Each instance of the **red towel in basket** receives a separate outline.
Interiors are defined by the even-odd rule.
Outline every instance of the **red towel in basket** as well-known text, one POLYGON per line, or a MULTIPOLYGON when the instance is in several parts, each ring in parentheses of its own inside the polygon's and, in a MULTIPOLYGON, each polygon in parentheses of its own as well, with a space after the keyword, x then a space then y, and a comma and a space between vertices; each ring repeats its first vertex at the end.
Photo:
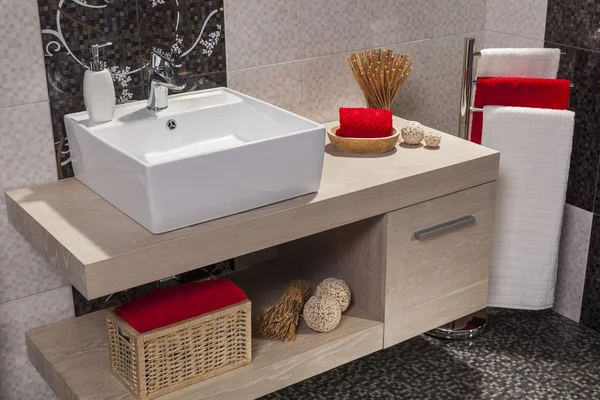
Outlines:
POLYGON ((211 312, 240 302, 247 299, 247 295, 234 283, 226 279, 210 280, 160 288, 144 294, 127 303, 116 307, 114 311, 138 332, 142 333, 183 321, 190 318, 211 312))
MULTIPOLYGON (((494 77, 490 78, 480 77, 477 82, 474 104, 475 108, 482 108, 486 106, 505 106, 567 110, 569 106, 570 83, 568 80, 533 78, 501 77, 494 77)), ((481 144, 482 136, 483 112, 473 112, 472 119, 470 140, 475 143, 481 144)))
POLYGON ((360 108, 339 108, 340 123, 340 127, 336 133, 337 136, 359 138, 373 138, 388 137, 392 135, 393 129, 393 118, 391 110, 360 108))

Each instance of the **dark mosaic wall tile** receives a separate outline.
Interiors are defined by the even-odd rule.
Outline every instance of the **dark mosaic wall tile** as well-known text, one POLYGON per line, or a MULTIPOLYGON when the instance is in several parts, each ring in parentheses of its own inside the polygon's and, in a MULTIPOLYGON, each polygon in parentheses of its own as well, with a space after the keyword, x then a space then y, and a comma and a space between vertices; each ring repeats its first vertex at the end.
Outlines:
POLYGON ((600 0, 549 0, 547 14, 545 40, 550 42, 589 49, 600 50, 600 0))
POLYGON ((227 76, 226 72, 219 72, 221 73, 202 75, 203 76, 188 75, 184 78, 186 82, 186 87, 184 91, 188 92, 192 91, 208 89, 227 86, 227 76))
MULTIPOLYGON (((567 53, 561 57, 559 78, 570 79, 574 86, 572 90, 570 107, 576 114, 574 138, 567 195, 567 203, 596 213, 600 213, 600 186, 598 179, 600 164, 600 8, 600 0, 583 0, 575 1, 549 0, 545 35, 546 47, 559 47, 567 53)), ((594 215, 581 314, 581 323, 600 331, 600 229, 597 215, 594 215)))
POLYGON ((162 4, 150 1, 140 1, 139 7, 143 57, 147 60, 153 45, 162 44, 171 46, 172 50, 181 57, 183 64, 179 72, 183 75, 202 75, 226 71, 223 0, 165 0, 162 4))
MULTIPOLYGON (((55 140, 57 151, 60 143, 68 142, 62 121, 65 114, 84 110, 82 89, 85 67, 90 61, 89 48, 91 44, 111 41, 114 46, 101 49, 101 56, 113 75, 118 103, 145 99, 147 95, 148 73, 146 66, 150 53, 150 46, 156 43, 167 44, 182 57, 184 64, 180 72, 189 77, 190 85, 187 90, 198 90, 208 87, 226 85, 226 68, 223 0, 113 0, 109 2, 102 0, 68 1, 61 0, 38 0, 55 140), (200 79, 191 78, 205 75, 213 77, 200 84, 200 79)), ((68 153, 63 146, 60 161, 62 166, 59 178, 73 176, 68 153)))
POLYGON ((588 259, 585 282, 580 321, 583 324, 600 332, 600 216, 594 215, 593 219, 591 236, 590 241, 588 259))
MULTIPOLYGON (((114 45, 101 50, 101 57, 113 74, 117 99, 121 102, 138 99, 143 95, 142 84, 140 40, 136 1, 124 0, 114 0, 109 3, 102 0, 88 0, 86 3, 60 0, 38 0, 46 67, 55 143, 67 142, 62 120, 65 114, 84 110, 83 99, 83 77, 90 60, 90 45, 111 41, 114 45)), ((69 155, 62 147, 60 177, 68 177, 73 175, 69 160, 69 155)))
POLYGON ((570 109, 576 113, 574 136, 567 195, 567 203, 592 212, 594 208, 596 185, 600 155, 600 93, 599 87, 600 73, 600 53, 588 51, 566 46, 560 46, 550 43, 546 43, 546 47, 560 47, 566 54, 562 56, 559 72, 559 78, 570 80, 574 86, 571 91, 570 109))

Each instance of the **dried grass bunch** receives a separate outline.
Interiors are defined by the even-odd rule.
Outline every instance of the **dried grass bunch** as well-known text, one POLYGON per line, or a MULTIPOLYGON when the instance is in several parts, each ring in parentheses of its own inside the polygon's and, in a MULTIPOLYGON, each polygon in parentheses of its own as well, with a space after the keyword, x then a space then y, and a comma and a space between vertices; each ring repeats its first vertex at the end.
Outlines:
POLYGON ((287 284, 284 292, 274 305, 265 308, 262 315, 257 318, 257 324, 256 333, 259 338, 283 341, 294 341, 296 336, 296 332, 299 321, 300 315, 305 303, 310 295, 310 286, 308 282, 300 280, 293 280, 287 284))
POLYGON ((373 49, 354 53, 346 60, 365 97, 366 104, 368 108, 386 109, 391 109, 394 98, 412 71, 412 62, 408 54, 394 54, 392 50, 388 49, 373 49))

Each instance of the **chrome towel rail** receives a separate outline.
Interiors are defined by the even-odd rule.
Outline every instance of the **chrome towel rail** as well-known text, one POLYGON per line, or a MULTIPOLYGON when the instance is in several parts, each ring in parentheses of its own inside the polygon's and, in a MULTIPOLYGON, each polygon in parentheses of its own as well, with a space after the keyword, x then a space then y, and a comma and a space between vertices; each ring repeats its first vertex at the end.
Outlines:
MULTIPOLYGON (((469 37, 465 39, 463 66, 463 72, 461 92, 461 103, 458 136, 463 139, 468 140, 471 117, 471 113, 476 112, 483 112, 483 108, 477 108, 472 106, 473 98, 473 85, 477 84, 477 79, 473 79, 473 75, 474 59, 481 56, 481 52, 474 52, 475 38, 469 37)), ((566 55, 567 53, 561 50, 561 55, 566 55)), ((571 82, 570 87, 573 88, 574 86, 571 82)))

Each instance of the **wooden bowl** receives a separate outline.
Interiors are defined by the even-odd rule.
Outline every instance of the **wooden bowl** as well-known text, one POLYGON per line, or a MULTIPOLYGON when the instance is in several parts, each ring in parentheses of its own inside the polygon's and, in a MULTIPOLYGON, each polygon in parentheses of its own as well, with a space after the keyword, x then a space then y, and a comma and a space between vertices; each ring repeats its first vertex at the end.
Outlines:
POLYGON ((380 138, 354 138, 337 136, 336 133, 340 127, 339 125, 327 129, 329 139, 333 146, 340 150, 360 154, 377 154, 389 152, 393 150, 398 142, 399 138, 399 133, 394 127, 393 130, 392 136, 380 138))

